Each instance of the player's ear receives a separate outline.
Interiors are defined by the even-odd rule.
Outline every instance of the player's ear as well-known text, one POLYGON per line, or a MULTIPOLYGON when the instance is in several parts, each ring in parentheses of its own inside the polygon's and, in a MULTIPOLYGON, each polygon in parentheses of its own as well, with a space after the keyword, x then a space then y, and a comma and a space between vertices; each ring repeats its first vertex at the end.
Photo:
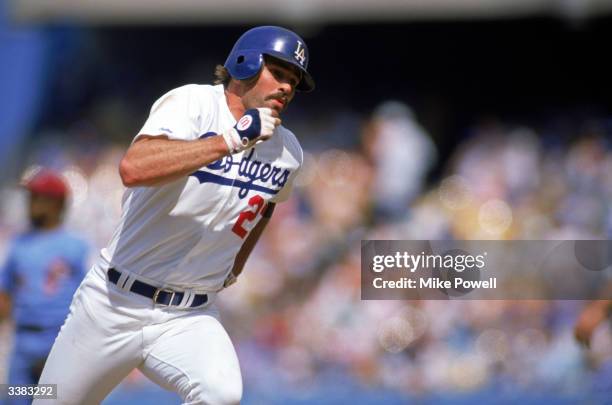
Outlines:
POLYGON ((245 89, 249 89, 253 87, 258 81, 264 68, 265 64, 262 64, 262 66, 258 73, 251 77, 240 81, 245 85, 245 89))

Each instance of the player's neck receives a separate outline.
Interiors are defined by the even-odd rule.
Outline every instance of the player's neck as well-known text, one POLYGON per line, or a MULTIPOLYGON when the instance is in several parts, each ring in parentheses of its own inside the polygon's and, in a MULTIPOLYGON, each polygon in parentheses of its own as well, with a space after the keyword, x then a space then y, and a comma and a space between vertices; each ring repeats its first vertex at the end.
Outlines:
POLYGON ((235 119, 238 120, 240 119, 246 110, 245 106, 243 105, 242 98, 235 92, 230 89, 225 89, 225 93, 226 101, 230 110, 230 111, 235 119))
POLYGON ((58 218, 46 218, 41 221, 31 221, 31 225, 34 230, 45 232, 52 231, 59 228, 61 225, 61 220, 58 218))

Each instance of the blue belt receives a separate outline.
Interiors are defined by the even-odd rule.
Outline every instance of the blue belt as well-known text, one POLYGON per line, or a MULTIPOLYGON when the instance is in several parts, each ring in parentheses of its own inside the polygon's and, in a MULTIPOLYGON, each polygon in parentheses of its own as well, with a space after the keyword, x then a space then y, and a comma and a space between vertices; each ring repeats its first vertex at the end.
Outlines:
POLYGON ((59 329, 59 327, 57 328, 53 328, 45 327, 37 325, 33 325, 27 324, 28 325, 17 324, 16 326, 16 330, 20 332, 43 332, 48 330, 52 330, 59 329))
MULTIPOLYGON (((158 288, 135 279, 129 291, 133 292, 151 299, 158 304, 169 306, 176 306, 180 304, 184 297, 184 293, 158 288)), ((207 294, 195 294, 191 304, 189 307, 198 307, 208 302, 208 298, 207 294)), ((108 280, 117 286, 121 273, 114 268, 108 268, 108 280)))

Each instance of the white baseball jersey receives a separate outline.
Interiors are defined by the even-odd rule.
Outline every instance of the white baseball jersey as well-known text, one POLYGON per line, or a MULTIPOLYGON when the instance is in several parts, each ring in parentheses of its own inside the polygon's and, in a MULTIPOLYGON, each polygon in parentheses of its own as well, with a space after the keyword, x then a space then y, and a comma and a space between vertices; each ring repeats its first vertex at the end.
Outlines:
MULTIPOLYGON (((101 264, 105 267, 113 267, 139 275, 143 280, 180 288, 219 289, 233 265, 235 257, 250 231, 260 219, 265 202, 279 202, 287 199, 294 179, 303 159, 302 150, 294 134, 280 125, 271 138, 243 152, 228 156, 176 181, 157 187, 137 187, 128 189, 123 198, 123 213, 119 224, 108 246, 101 251, 101 264)), ((237 123, 227 105, 223 86, 195 85, 191 84, 172 90, 156 101, 144 126, 135 139, 142 135, 166 135, 169 139, 192 140, 223 132, 237 123)))

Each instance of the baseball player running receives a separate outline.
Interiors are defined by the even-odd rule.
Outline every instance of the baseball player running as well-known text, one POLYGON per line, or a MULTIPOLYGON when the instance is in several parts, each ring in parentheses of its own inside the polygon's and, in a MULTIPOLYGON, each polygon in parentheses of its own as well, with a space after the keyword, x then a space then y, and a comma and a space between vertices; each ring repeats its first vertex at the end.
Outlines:
POLYGON ((218 292, 235 281, 273 212, 275 204, 288 198, 296 173, 302 162, 302 150, 293 133, 281 126, 280 115, 292 100, 296 91, 311 91, 315 84, 307 71, 308 50, 304 41, 295 33, 280 27, 264 26, 249 30, 238 39, 224 65, 216 68, 216 85, 187 85, 170 91, 154 103, 148 119, 127 150, 119 169, 122 180, 128 188, 124 196, 121 220, 110 242, 75 294, 66 320, 55 342, 41 376, 40 384, 57 384, 57 402, 64 404, 98 404, 132 369, 137 368, 159 385, 177 392, 186 404, 233 404, 241 401, 242 382, 238 360, 233 345, 219 320, 214 300, 218 292))
MULTIPOLYGON (((35 384, 39 380, 45 360, 65 318, 74 292, 85 275, 88 249, 86 242, 79 237, 67 232, 62 225, 69 189, 67 185, 57 173, 47 169, 39 169, 24 180, 23 186, 28 192, 28 212, 30 228, 13 239, 6 260, 0 270, 0 321, 5 317, 12 317, 15 324, 14 346, 12 352, 8 378, 8 383, 16 388, 28 384, 35 384)), ((30 404, 32 397, 6 398, 8 404, 30 404)), ((0 397, 0 404, 4 403, 0 397)))

